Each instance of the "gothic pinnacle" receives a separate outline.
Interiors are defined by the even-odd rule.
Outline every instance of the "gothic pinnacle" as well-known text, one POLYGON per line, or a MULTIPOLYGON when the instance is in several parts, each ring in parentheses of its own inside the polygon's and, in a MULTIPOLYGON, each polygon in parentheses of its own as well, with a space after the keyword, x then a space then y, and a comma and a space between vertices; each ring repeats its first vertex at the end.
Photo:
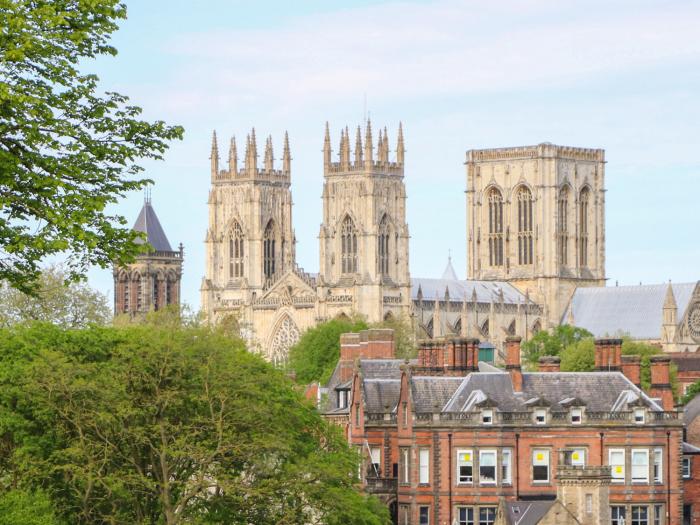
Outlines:
POLYGON ((266 171, 272 171, 274 167, 273 163, 274 163, 273 151, 272 142, 272 137, 268 136, 266 140, 265 152, 264 161, 264 167, 266 171))
POLYGON ((356 132, 355 157, 355 164, 359 167, 362 163, 362 159, 363 155, 362 150, 361 129, 359 125, 356 132))
POLYGON ((213 132, 212 139, 211 154, 210 158, 211 162, 211 177, 215 179, 218 175, 219 169, 219 159, 217 137, 215 129, 213 132))
POLYGON ((368 118, 367 123, 365 137, 365 163, 371 166, 373 159, 373 144, 371 126, 371 122, 368 118))
POLYGON ((288 134, 285 129, 283 152, 283 172, 289 174, 291 170, 291 159, 289 143, 288 134))
POLYGON ((396 155, 396 159, 398 164, 404 164, 404 152, 405 154, 404 145, 404 141, 402 128, 402 124, 400 121, 398 132, 397 146, 396 155))
POLYGON ((329 166, 331 162, 331 146, 329 126, 328 121, 326 121, 325 129, 324 144, 323 148, 324 158, 324 166, 329 166))
POLYGON ((387 129, 388 128, 384 127, 384 130, 382 146, 382 162, 387 163, 389 162, 389 142, 387 129))
POLYGON ((229 152, 229 168, 230 176, 235 177, 238 171, 237 164, 237 148, 236 143, 235 136, 232 136, 230 143, 229 152))

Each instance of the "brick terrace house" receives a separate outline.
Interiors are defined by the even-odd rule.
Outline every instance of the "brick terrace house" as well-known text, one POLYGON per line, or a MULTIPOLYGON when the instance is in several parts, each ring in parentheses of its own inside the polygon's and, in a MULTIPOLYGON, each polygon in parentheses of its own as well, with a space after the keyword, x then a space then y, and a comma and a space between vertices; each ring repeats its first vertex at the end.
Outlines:
POLYGON ((669 380, 669 358, 663 355, 652 358, 652 391, 649 396, 639 388, 640 374, 638 358, 621 359, 621 339, 598 340, 596 346, 596 372, 560 372, 557 358, 543 359, 540 372, 522 372, 520 364, 520 339, 513 337, 506 342, 506 371, 478 362, 478 339, 459 339, 421 344, 418 359, 409 362, 393 359, 392 332, 374 330, 341 336, 341 359, 321 398, 325 416, 345 426, 349 442, 359 449, 365 459, 361 472, 366 491, 379 495, 389 506, 398 524, 433 525, 487 525, 501 523, 611 523, 615 525, 681 525, 683 509, 681 462, 682 458, 683 420, 674 409, 669 380))
POLYGON ((688 442, 683 445, 682 474, 684 484, 684 496, 683 519, 684 525, 700 525, 700 394, 684 406, 685 440, 688 442))

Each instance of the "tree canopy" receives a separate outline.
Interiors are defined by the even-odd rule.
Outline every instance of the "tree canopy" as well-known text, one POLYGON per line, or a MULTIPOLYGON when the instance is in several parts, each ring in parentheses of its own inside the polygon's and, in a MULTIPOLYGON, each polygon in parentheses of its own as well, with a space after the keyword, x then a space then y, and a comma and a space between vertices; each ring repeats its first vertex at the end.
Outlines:
POLYGON ((301 383, 310 383, 314 381, 327 382, 333 372, 340 356, 340 334, 360 331, 368 328, 367 322, 360 318, 351 319, 337 318, 317 325, 305 331, 298 342, 290 349, 289 360, 289 368, 294 371, 297 381, 301 383))
POLYGON ((0 279, 25 292, 33 292, 39 272, 39 263, 44 257, 55 254, 65 254, 69 277, 76 280, 91 265, 106 266, 130 261, 140 248, 134 241, 137 234, 128 228, 124 217, 106 212, 106 207, 128 192, 141 188, 150 181, 137 177, 142 170, 139 159, 161 159, 168 141, 182 136, 182 128, 168 126, 163 121, 148 122, 139 118, 142 109, 130 104, 126 96, 114 92, 98 93, 98 76, 80 71, 94 58, 118 53, 109 43, 110 35, 117 30, 119 21, 126 18, 126 7, 118 0, 60 0, 39 2, 32 0, 0 0, 0 279))
POLYGON ((539 331, 530 339, 522 344, 522 353, 526 366, 532 369, 537 368, 539 358, 545 356, 559 356, 564 349, 573 344, 586 338, 591 338, 592 334, 585 329, 568 325, 559 325, 550 331, 544 330, 539 331))
POLYGON ((0 284, 0 328, 27 321, 43 321, 67 328, 77 328, 95 324, 105 325, 111 319, 112 313, 105 295, 82 282, 67 282, 66 272, 59 266, 51 266, 41 271, 34 294, 28 295, 12 287, 6 282, 0 284))
MULTIPOLYGON (((257 356, 246 351, 241 341, 204 327, 182 327, 175 316, 152 316, 143 324, 70 330, 43 323, 19 325, 0 330, 0 520, 8 512, 6 502, 24 498, 41 487, 58 519, 70 524, 210 524, 353 523, 370 525, 387 523, 388 511, 356 490, 358 455, 349 448, 340 431, 323 420, 283 374, 257 356)), ((40 498, 32 504, 40 518, 19 523, 54 525, 40 498)))

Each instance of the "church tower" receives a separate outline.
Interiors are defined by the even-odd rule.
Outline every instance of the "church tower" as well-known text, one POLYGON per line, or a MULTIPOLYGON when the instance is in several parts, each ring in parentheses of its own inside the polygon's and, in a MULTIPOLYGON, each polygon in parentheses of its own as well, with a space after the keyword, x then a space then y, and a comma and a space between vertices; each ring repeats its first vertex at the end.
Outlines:
POLYGON ((294 235, 292 227, 292 205, 290 171, 291 160, 288 137, 285 132, 281 168, 275 166, 272 138, 266 138, 262 167, 258 162, 256 134, 254 128, 246 138, 243 164, 239 169, 236 138, 230 138, 227 169, 220 169, 217 137, 213 135, 211 151, 211 185, 208 202, 209 210, 209 225, 206 235, 206 269, 201 291, 203 308, 212 321, 231 313, 243 322, 248 317, 240 306, 253 304, 294 262, 294 235))
POLYGON ((467 181, 467 243, 468 263, 467 274, 469 279, 508 281, 539 303, 545 305, 545 316, 550 326, 559 325, 564 310, 575 288, 581 286, 602 286, 605 282, 605 188, 604 184, 605 166, 604 150, 558 146, 545 142, 536 146, 474 150, 466 153, 467 181))
POLYGON ((340 131, 339 161, 332 161, 330 131, 326 124, 323 152, 324 159, 323 218, 319 234, 320 254, 319 291, 321 315, 327 318, 359 311, 366 316, 369 322, 377 322, 392 316, 408 315, 410 308, 410 280, 408 264, 408 227, 406 223, 406 195, 404 183, 404 146, 402 126, 398 128, 395 159, 390 160, 390 140, 386 129, 379 131, 375 150, 372 126, 368 120, 364 131, 358 126, 355 132, 354 147, 351 152, 351 140, 349 128, 340 131))
POLYGON ((159 309, 169 305, 179 305, 184 250, 181 243, 177 251, 172 249, 153 207, 148 195, 132 229, 144 234, 148 244, 134 262, 125 267, 115 266, 113 271, 114 283, 114 303, 115 315, 123 314, 136 315, 159 309))

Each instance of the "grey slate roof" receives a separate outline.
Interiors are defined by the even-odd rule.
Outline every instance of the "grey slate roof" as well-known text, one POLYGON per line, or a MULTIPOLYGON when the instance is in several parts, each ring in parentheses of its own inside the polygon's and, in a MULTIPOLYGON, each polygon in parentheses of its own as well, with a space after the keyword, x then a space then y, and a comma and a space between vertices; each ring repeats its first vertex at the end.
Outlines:
POLYGON ((502 290, 504 303, 511 304, 525 303, 525 295, 509 283, 501 281, 485 281, 471 280, 423 278, 412 278, 412 299, 417 301, 419 288, 425 301, 435 300, 436 297, 442 300, 447 289, 452 300, 461 301, 465 298, 471 302, 475 291, 478 303, 500 302, 500 294, 502 290))
POLYGON ((696 418, 700 415, 700 394, 695 396, 692 400, 687 403, 684 408, 684 421, 686 426, 688 425, 696 418))
POLYGON ((682 446, 682 452, 683 454, 694 455, 700 455, 700 448, 689 443, 683 441, 682 446))
POLYGON ((417 377, 413 376, 411 383, 412 396, 415 412, 440 412, 444 406, 464 380, 462 377, 451 377, 437 376, 417 377))
POLYGON ((152 206, 150 200, 146 200, 140 212, 132 229, 146 234, 148 243, 157 251, 173 251, 164 231, 152 206))
MULTIPOLYGON (((581 287, 576 289, 570 302, 562 317, 561 323, 569 323, 572 316, 574 325, 587 329, 597 337, 613 336, 626 334, 635 339, 661 339, 662 312, 668 284, 652 285, 604 287, 581 287)), ((679 283, 671 285, 678 310, 677 319, 682 319, 687 308, 697 283, 679 283)))
POLYGON ((394 410, 398 402, 400 391, 400 379, 368 379, 363 381, 363 393, 366 408, 368 412, 382 412, 386 413, 394 410))
POLYGON ((506 520, 509 525, 536 525, 545 515, 555 503, 554 499, 546 501, 507 501, 505 504, 505 516, 506 520))

